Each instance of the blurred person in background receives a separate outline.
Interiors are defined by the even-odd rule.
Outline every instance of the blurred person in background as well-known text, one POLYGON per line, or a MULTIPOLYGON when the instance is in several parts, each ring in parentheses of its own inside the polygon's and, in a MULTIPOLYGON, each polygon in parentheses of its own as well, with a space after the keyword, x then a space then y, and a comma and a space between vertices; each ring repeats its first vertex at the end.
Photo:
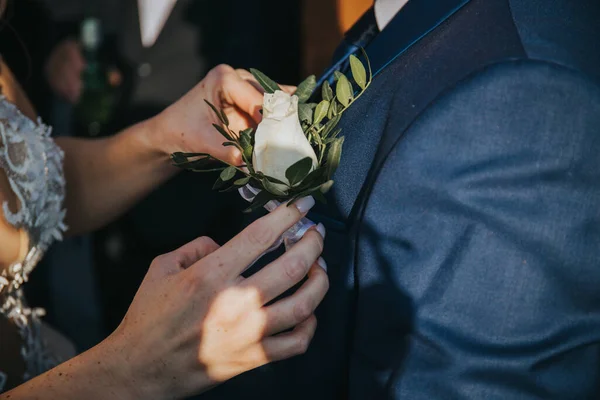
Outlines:
POLYGON ((346 32, 373 4, 373 0, 302 0, 302 23, 300 28, 302 47, 302 76, 306 77, 313 74, 319 76, 328 68, 331 63, 332 55, 346 32))
MULTIPOLYGON (((155 259, 125 319, 113 334, 92 349, 64 363, 74 353, 67 340, 42 320, 43 310, 29 307, 22 289, 28 282, 28 277, 50 246, 66 233, 76 235, 98 228, 116 217, 157 186, 180 172, 169 164, 169 156, 173 151, 204 152, 233 163, 240 163, 240 152, 224 148, 219 134, 212 129, 213 115, 207 108, 194 113, 193 107, 206 99, 225 110, 234 129, 244 129, 258 121, 262 95, 247 76, 227 66, 216 68, 178 101, 155 116, 128 128, 116 135, 96 140, 50 137, 50 129, 39 120, 33 107, 6 63, 0 61, 0 205, 0 392, 19 386, 0 398, 141 398, 177 398, 210 388, 238 374, 262 364, 304 352, 315 330, 316 320, 311 314, 301 318, 294 312, 297 308, 314 311, 328 288, 324 262, 318 258, 323 246, 324 232, 319 228, 309 231, 289 254, 257 276, 242 280, 239 274, 283 232, 305 215, 316 202, 311 198, 300 199, 292 208, 283 206, 245 231, 222 248, 205 236, 155 259), (307 275, 302 292, 281 302, 274 300, 307 275), (267 239, 258 244, 256 236, 267 239), (286 273, 292 267, 298 274, 286 273)), ((0 10, 4 11, 6 2, 0 0, 0 10)))
MULTIPOLYGON (((13 39, 4 42, 14 48, 6 50, 7 55, 15 54, 19 73, 34 67, 33 78, 22 77, 42 115, 55 124, 56 132, 85 137, 103 136, 156 114, 191 88, 210 68, 222 63, 245 67, 257 67, 282 82, 298 82, 300 75, 299 1, 280 2, 272 0, 251 1, 227 0, 211 4, 198 0, 157 1, 147 0, 109 1, 89 0, 26 0, 9 5, 11 29, 3 31, 13 39), (91 67, 107 70, 117 65, 119 86, 104 101, 95 99, 90 88, 103 79, 110 80, 110 74, 98 77, 89 74, 91 67), (25 19, 29 15, 42 22, 32 24, 25 19), (47 33, 36 38, 38 31, 47 33), (35 94, 45 88, 41 96, 35 94), (48 50, 56 44, 55 51, 48 50)), ((45 261, 32 285, 38 287, 32 297, 35 303, 48 308, 49 317, 75 338, 80 348, 87 348, 100 337, 99 308, 95 301, 96 283, 102 288, 101 306, 107 333, 121 320, 152 258, 202 234, 211 234, 219 243, 231 237, 240 227, 242 207, 237 196, 219 194, 209 190, 215 177, 183 173, 159 189, 120 220, 96 235, 93 258, 99 283, 90 268, 66 272, 64 265, 92 265, 92 255, 87 238, 70 239, 54 247, 45 261), (88 321, 83 327, 70 325, 68 316, 75 314, 88 321), (155 209, 170 209, 171 213, 155 213, 155 209), (65 275, 77 278, 77 282, 61 279, 65 275), (194 212, 200 209, 212 209, 210 213, 194 212), (116 273, 120 276, 119 282, 113 282, 116 273)))
MULTIPOLYGON (((106 26, 103 47, 123 75, 119 98, 115 104, 113 117, 107 127, 112 132, 155 114, 180 97, 214 66, 225 63, 244 68, 257 67, 282 82, 298 82, 300 73, 299 2, 268 0, 255 1, 231 0, 208 2, 201 0, 128 0, 109 2, 103 1, 90 10, 106 26)), ((221 194, 210 190, 216 176, 184 172, 153 193, 120 220, 96 236, 95 255, 103 296, 103 303, 108 329, 114 327, 122 318, 146 270, 149 261, 158 254, 200 235, 209 235, 219 242, 225 241, 240 229, 242 219, 240 198, 234 194, 221 194)), ((80 132, 86 133, 85 127, 80 127, 80 132)), ((198 109, 206 106, 198 103, 198 109)))
MULTIPOLYGON (((0 25, 0 53, 5 62, 14 67, 15 77, 30 99, 35 112, 54 127, 53 137, 74 135, 72 127, 72 112, 83 91, 82 73, 86 67, 77 30, 77 22, 72 14, 65 14, 57 5, 58 1, 30 0, 9 1, 0 25)), ((25 289, 31 305, 46 308, 47 320, 72 339, 78 350, 82 351, 97 343, 104 335, 91 250, 91 242, 88 236, 68 237, 49 250, 25 289)), ((71 7, 75 4, 64 4, 71 7)))

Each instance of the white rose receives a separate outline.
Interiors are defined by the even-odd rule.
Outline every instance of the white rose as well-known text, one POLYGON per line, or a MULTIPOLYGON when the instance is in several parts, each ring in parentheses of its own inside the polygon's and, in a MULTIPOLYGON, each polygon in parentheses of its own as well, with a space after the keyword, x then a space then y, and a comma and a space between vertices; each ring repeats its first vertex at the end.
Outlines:
MULTIPOLYGON (((255 135, 255 143, 253 157, 253 165, 255 170, 269 176, 289 184, 285 174, 289 167, 302 159, 309 157, 314 161, 311 171, 315 169, 318 163, 316 155, 304 133, 300 124, 298 113, 298 96, 290 95, 282 91, 277 91, 272 94, 265 93, 263 108, 263 120, 258 126, 255 135)), ((280 190, 286 190, 282 186, 280 190)))

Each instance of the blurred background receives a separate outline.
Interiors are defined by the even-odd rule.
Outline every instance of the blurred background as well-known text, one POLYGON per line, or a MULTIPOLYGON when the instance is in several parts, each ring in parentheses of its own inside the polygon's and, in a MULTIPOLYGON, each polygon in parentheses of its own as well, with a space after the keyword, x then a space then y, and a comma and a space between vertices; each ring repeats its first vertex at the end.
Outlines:
MULTIPOLYGON (((54 127, 54 134, 93 138, 111 135, 130 125, 155 115, 190 89, 214 66, 225 62, 237 68, 258 68, 279 82, 295 84, 310 74, 318 74, 326 68, 343 34, 372 4, 370 0, 12 0, 0 25, 0 53, 30 97, 43 121, 54 127)), ((229 195, 212 192, 214 176, 184 172, 163 186, 112 225, 90 236, 70 238, 54 246, 25 287, 32 305, 46 307, 49 322, 73 340, 80 351, 93 346, 116 328, 124 315, 154 256, 170 251, 199 236, 209 235, 221 244, 238 232, 242 223, 242 202, 235 193, 229 195)))

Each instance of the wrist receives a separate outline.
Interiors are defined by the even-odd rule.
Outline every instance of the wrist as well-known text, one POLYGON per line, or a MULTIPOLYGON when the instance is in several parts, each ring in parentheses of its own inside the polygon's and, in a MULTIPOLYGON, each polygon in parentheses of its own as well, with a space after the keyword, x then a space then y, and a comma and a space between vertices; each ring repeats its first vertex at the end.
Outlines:
POLYGON ((172 165, 171 155, 175 146, 172 142, 172 135, 165 128, 163 121, 162 114, 159 115, 144 121, 136 125, 135 133, 135 138, 136 146, 142 149, 145 155, 145 163, 155 173, 168 179, 180 170, 172 165))
POLYGON ((119 400, 132 400, 153 398, 160 399, 167 397, 162 395, 163 391, 159 384, 156 379, 149 379, 144 373, 144 363, 135 355, 131 355, 132 343, 127 343, 117 334, 113 334, 106 339, 92 350, 94 352, 93 357, 97 360, 95 363, 99 369, 98 374, 103 377, 108 387, 114 388, 118 388, 115 398, 119 400))
POLYGON ((168 161, 171 154, 168 135, 163 123, 162 120, 161 114, 139 123, 140 128, 138 138, 141 144, 148 154, 150 154, 155 158, 164 161, 168 161))

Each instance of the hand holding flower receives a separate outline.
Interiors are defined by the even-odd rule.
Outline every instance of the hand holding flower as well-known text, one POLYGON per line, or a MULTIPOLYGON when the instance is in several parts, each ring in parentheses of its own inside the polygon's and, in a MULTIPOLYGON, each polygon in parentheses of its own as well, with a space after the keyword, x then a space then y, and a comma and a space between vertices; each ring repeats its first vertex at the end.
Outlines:
POLYGON ((263 98, 263 94, 252 80, 247 71, 235 70, 231 66, 220 65, 209 72, 203 80, 179 100, 165 110, 154 119, 158 127, 159 136, 154 138, 159 143, 158 147, 168 154, 175 152, 192 153, 206 153, 226 162, 237 165, 241 163, 241 155, 236 147, 223 147, 223 138, 214 129, 213 124, 220 122, 205 104, 206 100, 216 105, 227 119, 232 129, 239 131, 256 126, 262 119, 260 112, 263 98))

